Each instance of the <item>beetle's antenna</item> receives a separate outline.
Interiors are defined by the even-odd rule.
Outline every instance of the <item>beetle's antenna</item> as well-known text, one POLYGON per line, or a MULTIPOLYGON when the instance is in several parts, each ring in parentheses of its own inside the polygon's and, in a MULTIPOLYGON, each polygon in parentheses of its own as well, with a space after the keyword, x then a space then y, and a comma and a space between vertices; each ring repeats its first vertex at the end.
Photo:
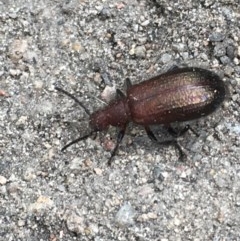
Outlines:
POLYGON ((95 131, 91 131, 91 132, 74 140, 69 143, 62 148, 61 151, 64 151, 65 150, 70 146, 78 142, 87 138, 93 134, 94 132, 95 134, 95 131))
POLYGON ((62 88, 55 86, 55 89, 59 91, 60 92, 61 92, 71 98, 83 108, 86 113, 90 116, 91 114, 89 110, 74 96, 70 93, 65 90, 62 89, 62 88))

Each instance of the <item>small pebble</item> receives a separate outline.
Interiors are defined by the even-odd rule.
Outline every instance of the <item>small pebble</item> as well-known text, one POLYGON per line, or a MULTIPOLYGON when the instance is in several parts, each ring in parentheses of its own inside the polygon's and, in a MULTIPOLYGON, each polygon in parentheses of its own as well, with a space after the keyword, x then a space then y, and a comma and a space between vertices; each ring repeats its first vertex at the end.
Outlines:
POLYGON ((121 226, 128 226, 133 224, 134 223, 134 219, 133 219, 135 215, 135 212, 133 208, 130 203, 125 203, 119 210, 116 215, 116 222, 121 226))
POLYGON ((5 185, 7 183, 7 179, 3 176, 0 176, 0 185, 5 185))
POLYGON ((219 32, 215 32, 211 34, 210 33, 209 40, 212 42, 218 42, 222 41, 225 37, 224 34, 223 34, 219 32))

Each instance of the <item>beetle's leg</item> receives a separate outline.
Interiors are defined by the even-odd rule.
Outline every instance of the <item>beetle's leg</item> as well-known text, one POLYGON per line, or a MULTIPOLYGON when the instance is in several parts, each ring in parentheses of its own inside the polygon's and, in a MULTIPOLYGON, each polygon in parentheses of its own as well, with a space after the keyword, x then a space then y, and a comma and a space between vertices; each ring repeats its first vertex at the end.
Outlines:
POLYGON ((190 127, 192 126, 189 126, 189 130, 191 130, 191 132, 195 134, 197 138, 198 137, 200 136, 199 133, 198 133, 193 129, 190 127))
POLYGON ((151 140, 159 144, 164 145, 173 145, 178 149, 180 156, 180 160, 183 160, 184 156, 185 158, 185 154, 184 152, 179 144, 176 139, 169 140, 165 141, 161 141, 163 142, 157 140, 157 139, 151 130, 148 126, 145 126, 145 129, 148 136, 151 140))
POLYGON ((177 131, 173 128, 170 126, 167 127, 167 130, 169 134, 176 138, 177 137, 184 135, 190 128, 190 127, 191 126, 187 125, 181 130, 177 131))
POLYGON ((145 130, 148 136, 152 141, 157 142, 158 142, 157 138, 155 136, 149 127, 150 126, 145 126, 145 130))
POLYGON ((182 148, 179 144, 176 139, 172 139, 174 140, 166 141, 160 144, 167 145, 171 144, 174 145, 177 150, 178 148, 178 150, 180 157, 179 156, 180 161, 184 161, 184 159, 186 156, 186 155, 182 148))
MULTIPOLYGON (((125 94, 119 89, 116 90, 116 95, 117 99, 121 99, 121 98, 125 97, 125 94)), ((132 84, 129 78, 126 78, 125 83, 127 89, 131 87, 132 85, 132 84)))
POLYGON ((168 127, 167 125, 167 130, 169 134, 176 138, 177 137, 184 135, 188 130, 191 130, 198 138, 199 136, 199 134, 192 129, 190 125, 186 125, 182 130, 178 131, 177 131, 169 125, 168 127))
POLYGON ((179 66, 175 64, 174 64, 166 71, 168 72, 179 69, 179 66))
POLYGON ((116 90, 117 99, 121 99, 121 98, 125 97, 125 94, 119 89, 116 90))
POLYGON ((115 155, 120 143, 121 143, 122 140, 125 134, 126 126, 125 126, 121 129, 120 129, 117 135, 117 142, 112 152, 111 151, 111 156, 109 160, 108 161, 108 165, 110 166, 112 162, 112 159, 115 155))
POLYGON ((126 88, 129 89, 132 85, 131 80, 128 78, 126 78, 125 81, 126 88))

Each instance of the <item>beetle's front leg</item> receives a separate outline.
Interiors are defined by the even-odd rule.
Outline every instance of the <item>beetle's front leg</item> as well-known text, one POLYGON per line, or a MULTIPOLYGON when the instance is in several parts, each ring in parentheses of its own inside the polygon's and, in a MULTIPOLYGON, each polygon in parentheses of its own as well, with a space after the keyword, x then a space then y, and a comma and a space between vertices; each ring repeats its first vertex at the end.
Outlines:
POLYGON ((117 142, 114 148, 111 153, 111 155, 108 161, 108 165, 110 166, 112 162, 112 159, 115 155, 120 143, 121 143, 122 140, 125 134, 126 128, 126 126, 122 127, 119 131, 117 135, 117 142))

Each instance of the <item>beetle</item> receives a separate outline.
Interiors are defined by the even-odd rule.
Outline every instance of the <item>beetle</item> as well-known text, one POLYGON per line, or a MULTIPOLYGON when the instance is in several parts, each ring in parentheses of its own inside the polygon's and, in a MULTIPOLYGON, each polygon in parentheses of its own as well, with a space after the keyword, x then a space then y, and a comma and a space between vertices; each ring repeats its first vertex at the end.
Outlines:
MULTIPOLYGON (((178 132, 171 127, 171 123, 189 121, 209 115, 217 109, 225 99, 226 91, 226 86, 220 77, 215 73, 205 69, 194 67, 189 67, 181 68, 175 67, 164 73, 134 85, 132 85, 129 79, 126 80, 127 90, 125 95, 117 88, 117 98, 104 108, 91 113, 87 109, 80 101, 71 94, 57 86, 55 88, 59 91, 67 95, 76 101, 86 112, 89 116, 89 121, 90 129, 89 133, 72 141, 62 148, 62 151, 73 144, 85 139, 97 132, 105 130, 110 126, 118 127, 119 131, 117 135, 117 142, 111 153, 109 164, 116 152, 120 143, 124 136, 126 128, 129 122, 144 126, 144 127, 149 138, 154 141, 158 140, 148 126, 155 125, 162 125, 166 126, 169 132, 173 137, 177 137, 183 134, 191 128, 187 124, 184 129, 178 132)), ((179 150, 181 155, 184 155, 180 147, 175 140, 174 142, 179 150)))

